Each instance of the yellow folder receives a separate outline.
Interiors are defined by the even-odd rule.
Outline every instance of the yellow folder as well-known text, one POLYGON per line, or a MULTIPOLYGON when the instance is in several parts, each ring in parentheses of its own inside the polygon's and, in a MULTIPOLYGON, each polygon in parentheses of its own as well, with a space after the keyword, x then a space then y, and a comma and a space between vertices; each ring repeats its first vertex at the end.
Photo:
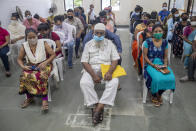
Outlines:
MULTIPOLYGON (((112 78, 117 78, 118 77, 127 75, 125 70, 124 69, 124 68, 119 65, 118 65, 112 75, 112 78)), ((111 65, 107 65, 101 64, 101 70, 103 79, 105 75, 108 71, 111 65)))

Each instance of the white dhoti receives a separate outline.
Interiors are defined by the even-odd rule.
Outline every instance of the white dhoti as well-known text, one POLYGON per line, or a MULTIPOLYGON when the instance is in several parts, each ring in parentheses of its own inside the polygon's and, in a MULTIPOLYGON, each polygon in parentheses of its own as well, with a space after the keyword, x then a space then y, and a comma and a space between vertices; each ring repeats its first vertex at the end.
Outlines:
POLYGON ((109 81, 105 81, 105 89, 103 93, 101 98, 99 99, 97 94, 94 88, 95 84, 91 76, 88 72, 85 71, 80 81, 80 87, 84 96, 84 103, 86 106, 90 106, 99 103, 112 106, 114 105, 114 103, 117 91, 119 80, 118 78, 113 78, 113 79, 109 81))

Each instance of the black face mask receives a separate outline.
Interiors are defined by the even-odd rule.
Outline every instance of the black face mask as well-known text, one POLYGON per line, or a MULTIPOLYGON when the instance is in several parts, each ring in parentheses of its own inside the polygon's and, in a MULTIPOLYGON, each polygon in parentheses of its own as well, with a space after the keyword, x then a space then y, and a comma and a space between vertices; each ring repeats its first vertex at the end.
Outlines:
POLYGON ((67 15, 68 19, 73 19, 73 16, 68 16, 67 15))
POLYGON ((188 18, 187 17, 183 17, 182 19, 183 21, 187 21, 188 18))

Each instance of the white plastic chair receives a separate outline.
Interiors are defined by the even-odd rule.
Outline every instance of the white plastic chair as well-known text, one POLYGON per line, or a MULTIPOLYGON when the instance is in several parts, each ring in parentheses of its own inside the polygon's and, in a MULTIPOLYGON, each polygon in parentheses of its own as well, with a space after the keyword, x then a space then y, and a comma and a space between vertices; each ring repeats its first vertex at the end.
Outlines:
POLYGON ((171 62, 171 51, 172 53, 171 49, 171 45, 172 44, 168 43, 168 63, 170 66, 171 62))
MULTIPOLYGON (((142 31, 141 31, 137 33, 137 42, 138 50, 138 54, 137 55, 139 56, 140 45, 139 47, 140 43, 139 45, 140 40, 139 42, 140 38, 139 40, 140 35, 144 32, 142 31)), ((138 81, 141 81, 141 76, 137 75, 138 79, 138 81)))
POLYGON ((63 57, 56 58, 55 60, 58 67, 60 78, 62 82, 64 79, 64 77, 63 72, 65 68, 63 67, 64 63, 63 65, 65 57, 65 51, 63 45, 64 40, 65 36, 65 34, 64 33, 59 31, 55 31, 55 33, 60 37, 61 47, 62 45, 61 49, 62 48, 63 57))
MULTIPOLYGON (((143 102, 144 104, 146 103, 147 95, 148 94, 148 88, 146 87, 146 80, 145 79, 143 79, 143 102)), ((169 94, 169 102, 171 104, 173 103, 173 95, 174 95, 174 92, 171 89, 169 94)), ((144 76, 144 65, 145 65, 145 62, 144 62, 144 57, 143 57, 143 76, 144 76)), ((143 45, 142 45, 142 52, 144 47, 143 47, 143 45)), ((168 56, 170 56, 168 55, 168 56)), ((171 47, 171 46, 170 46, 171 47)), ((169 47, 168 48, 169 48, 169 47)), ((169 54, 169 53, 168 53, 169 54)))
MULTIPOLYGON (((52 65, 53 63, 53 68, 48 79, 48 101, 51 102, 52 101, 51 96, 51 82, 53 75, 54 77, 56 73, 57 77, 56 75, 57 79, 56 77, 57 81, 59 81, 58 78, 59 80, 58 71, 55 60, 53 60, 52 65)), ((47 39, 40 39, 47 42, 48 44, 53 50, 55 53, 56 48, 56 44, 53 40, 47 39)))

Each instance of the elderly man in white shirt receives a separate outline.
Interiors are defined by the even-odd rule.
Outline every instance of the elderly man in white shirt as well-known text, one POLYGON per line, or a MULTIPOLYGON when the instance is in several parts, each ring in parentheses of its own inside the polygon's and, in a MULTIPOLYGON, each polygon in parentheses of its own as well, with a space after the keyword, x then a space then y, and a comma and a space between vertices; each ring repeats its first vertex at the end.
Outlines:
POLYGON ((101 23, 98 24, 94 26, 94 38, 86 44, 86 45, 83 52, 81 61, 85 70, 84 69, 83 75, 80 81, 80 86, 84 96, 84 104, 87 106, 97 105, 93 112, 93 124, 97 124, 103 120, 103 117, 104 105, 108 105, 113 106, 116 95, 119 79, 117 78, 112 78, 113 73, 116 68, 118 61, 120 58, 116 48, 114 44, 109 40, 104 38, 105 32, 105 25, 101 23), (99 99, 96 92, 93 86, 97 83, 101 83, 102 80, 106 81, 105 82, 105 89, 101 98, 99 99), (101 77, 101 64, 110 65, 111 65, 109 71, 105 74, 104 78, 101 77))
POLYGON ((72 61, 73 53, 74 40, 72 32, 73 32, 73 28, 72 25, 69 24, 64 22, 63 21, 61 16, 55 16, 54 21, 55 21, 55 25, 53 27, 53 31, 56 31, 64 33, 64 40, 62 44, 63 44, 63 46, 68 48, 68 65, 70 69, 71 69, 73 65, 72 61))

